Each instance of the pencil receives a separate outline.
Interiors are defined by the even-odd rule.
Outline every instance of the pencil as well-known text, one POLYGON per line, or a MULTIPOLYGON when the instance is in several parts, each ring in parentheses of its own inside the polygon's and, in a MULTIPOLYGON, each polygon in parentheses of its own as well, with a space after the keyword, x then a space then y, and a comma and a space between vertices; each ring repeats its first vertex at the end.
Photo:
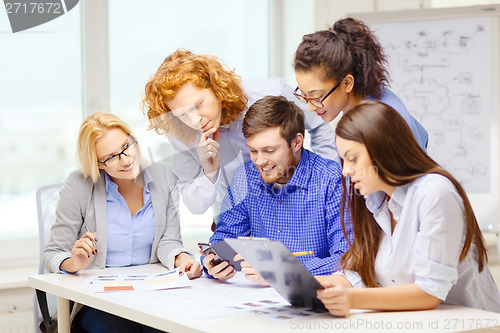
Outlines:
POLYGON ((304 255, 313 254, 313 251, 303 251, 301 252, 297 252, 291 253, 295 256, 300 256, 304 255))
MULTIPOLYGON (((87 225, 85 223, 85 227, 87 231, 87 232, 91 233, 87 225)), ((95 241, 95 239, 91 239, 91 240, 94 245, 95 246, 96 246, 95 241)))
POLYGON ((90 231, 87 225, 85 223, 85 227, 88 233, 89 232, 90 234, 90 231))

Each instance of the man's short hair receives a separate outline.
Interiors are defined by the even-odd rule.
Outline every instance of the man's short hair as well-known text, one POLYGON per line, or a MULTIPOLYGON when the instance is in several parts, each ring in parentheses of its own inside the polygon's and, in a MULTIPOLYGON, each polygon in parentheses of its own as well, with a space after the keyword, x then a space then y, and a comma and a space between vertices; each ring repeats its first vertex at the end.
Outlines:
POLYGON ((248 110, 244 118, 242 126, 243 135, 247 139, 253 135, 267 128, 280 126, 280 134, 287 142, 289 146, 298 133, 302 133, 303 137, 305 132, 304 117, 302 110, 293 102, 282 96, 266 96, 253 104, 248 110))

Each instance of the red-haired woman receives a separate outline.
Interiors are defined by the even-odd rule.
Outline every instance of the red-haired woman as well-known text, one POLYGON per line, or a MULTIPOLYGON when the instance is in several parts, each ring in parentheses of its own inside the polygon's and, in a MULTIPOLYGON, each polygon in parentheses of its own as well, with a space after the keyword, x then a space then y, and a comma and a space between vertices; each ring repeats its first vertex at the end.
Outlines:
MULTIPOLYGON (((213 205, 214 214, 216 218, 220 211, 220 205, 236 169, 245 162, 250 161, 249 151, 241 129, 243 117, 249 106, 258 100, 268 95, 283 96, 290 100, 295 100, 292 89, 282 79, 242 80, 234 72, 224 67, 216 57, 196 54, 186 50, 179 49, 166 58, 145 87, 145 94, 142 104, 150 123, 150 129, 154 129, 159 134, 166 134, 170 140, 173 156, 173 169, 179 179, 178 183, 183 200, 187 207, 192 213, 201 214, 213 205)), ((311 137, 311 148, 324 157, 333 159, 337 156, 333 145, 334 135, 330 125, 306 111, 305 126, 311 137)))

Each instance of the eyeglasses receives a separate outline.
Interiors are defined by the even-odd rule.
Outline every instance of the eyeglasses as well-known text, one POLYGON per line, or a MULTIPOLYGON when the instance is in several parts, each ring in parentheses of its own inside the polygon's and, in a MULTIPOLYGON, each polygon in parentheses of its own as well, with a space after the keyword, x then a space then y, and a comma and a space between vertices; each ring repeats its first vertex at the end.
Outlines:
POLYGON ((106 161, 99 161, 97 162, 107 167, 114 165, 120 160, 122 155, 126 156, 130 156, 130 152, 128 151, 138 142, 134 139, 133 138, 132 142, 128 143, 125 147, 120 153, 113 155, 105 160, 106 161))
POLYGON ((319 108, 323 108, 324 106, 323 101, 339 87, 341 82, 344 80, 340 79, 335 85, 327 94, 322 97, 314 98, 309 98, 299 94, 297 92, 299 89, 299 87, 296 88, 293 93, 299 100, 305 103, 309 103, 314 106, 319 108))

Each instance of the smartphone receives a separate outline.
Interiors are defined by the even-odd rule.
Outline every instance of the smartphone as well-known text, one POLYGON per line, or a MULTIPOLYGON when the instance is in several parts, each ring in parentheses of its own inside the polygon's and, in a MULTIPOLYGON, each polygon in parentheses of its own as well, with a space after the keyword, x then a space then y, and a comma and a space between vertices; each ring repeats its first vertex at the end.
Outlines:
POLYGON ((198 243, 198 245, 200 249, 205 255, 214 254, 215 256, 211 263, 215 266, 223 262, 223 261, 220 257, 214 250, 211 244, 209 243, 198 243))

